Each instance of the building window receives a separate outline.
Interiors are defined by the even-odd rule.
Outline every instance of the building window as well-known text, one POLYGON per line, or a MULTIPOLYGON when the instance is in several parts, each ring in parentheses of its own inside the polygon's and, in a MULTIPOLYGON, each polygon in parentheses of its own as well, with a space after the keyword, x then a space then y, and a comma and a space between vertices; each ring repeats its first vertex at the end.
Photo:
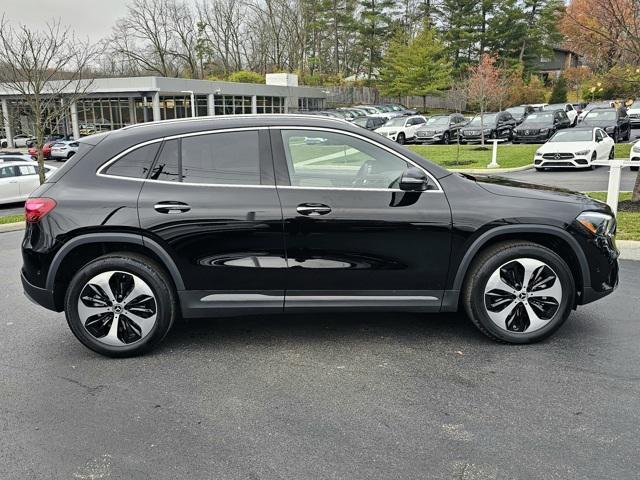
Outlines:
POLYGON ((214 115, 251 114, 251 96, 216 95, 214 97, 214 115))
POLYGON ((314 111, 323 109, 323 98, 314 98, 302 97, 298 99, 298 111, 314 111))
POLYGON ((285 112, 285 97, 277 97, 257 96, 257 113, 260 114, 281 113, 285 112))

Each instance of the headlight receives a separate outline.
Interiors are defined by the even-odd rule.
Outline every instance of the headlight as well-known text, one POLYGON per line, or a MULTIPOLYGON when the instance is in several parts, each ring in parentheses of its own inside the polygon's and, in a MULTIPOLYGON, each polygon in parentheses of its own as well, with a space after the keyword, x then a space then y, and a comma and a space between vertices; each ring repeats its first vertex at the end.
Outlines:
POLYGON ((489 134, 491 133, 491 129, 485 129, 484 132, 485 134, 489 134))
POLYGON ((615 127, 611 126, 607 126, 609 127, 605 127, 605 131, 608 133, 612 133, 615 129, 615 127))
POLYGON ((549 129, 547 128, 541 128, 540 131, 540 133, 547 133, 549 129))
POLYGON ((640 143, 636 143, 632 148, 633 152, 640 153, 640 143))
POLYGON ((440 129, 439 129, 434 131, 436 132, 434 133, 439 134, 444 132, 444 130, 440 129))
POLYGON ((538 149, 535 153, 535 156, 542 156, 543 154, 544 153, 539 150, 538 149))
POLYGON ((598 212, 582 212, 576 219, 583 227, 593 235, 602 236, 615 235, 615 218, 610 215, 598 212))
POLYGON ((578 156, 584 156, 589 154, 590 152, 590 150, 584 150, 576 152, 575 151, 575 155, 578 156))

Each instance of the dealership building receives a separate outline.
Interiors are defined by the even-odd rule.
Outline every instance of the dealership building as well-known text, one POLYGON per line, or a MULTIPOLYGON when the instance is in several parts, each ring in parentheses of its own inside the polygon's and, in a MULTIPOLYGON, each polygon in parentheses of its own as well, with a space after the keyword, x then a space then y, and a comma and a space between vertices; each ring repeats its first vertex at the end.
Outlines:
MULTIPOLYGON (((111 130, 138 123, 201 116, 248 114, 284 113, 322 109, 327 95, 321 88, 299 87, 296 74, 266 74, 266 84, 256 84, 158 77, 101 78, 90 80, 85 94, 71 102, 64 109, 65 113, 46 126, 49 132, 72 134, 75 138, 100 131, 111 130)), ((12 146, 13 136, 20 133, 33 134, 33 116, 21 97, 0 87, 0 99, 4 137, 12 146)), ((63 93, 60 97, 60 102, 66 102, 63 93)))

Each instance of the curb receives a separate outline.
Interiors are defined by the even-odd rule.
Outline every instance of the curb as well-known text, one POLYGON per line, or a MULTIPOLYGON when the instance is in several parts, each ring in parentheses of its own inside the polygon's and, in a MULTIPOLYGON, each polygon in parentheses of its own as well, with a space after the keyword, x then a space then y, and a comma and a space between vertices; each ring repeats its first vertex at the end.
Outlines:
POLYGON ((0 233, 17 231, 22 230, 25 228, 25 222, 15 222, 17 223, 0 224, 0 233))
POLYGON ((528 170, 533 168, 533 164, 523 166, 519 167, 507 168, 495 168, 473 169, 455 169, 449 168, 448 170, 452 172, 472 174, 495 174, 515 172, 523 171, 528 170))
POLYGON ((616 244, 620 253, 620 259, 627 260, 631 260, 640 261, 640 241, 624 240, 617 240, 616 244))

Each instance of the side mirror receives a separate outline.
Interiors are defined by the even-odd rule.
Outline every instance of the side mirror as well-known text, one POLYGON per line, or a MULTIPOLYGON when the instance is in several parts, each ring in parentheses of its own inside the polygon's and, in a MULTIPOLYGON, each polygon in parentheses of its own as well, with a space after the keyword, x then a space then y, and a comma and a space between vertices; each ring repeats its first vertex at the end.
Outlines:
POLYGON ((400 181, 399 188, 404 191, 423 191, 428 189, 428 178, 424 172, 420 169, 416 167, 409 167, 402 175, 400 181))

